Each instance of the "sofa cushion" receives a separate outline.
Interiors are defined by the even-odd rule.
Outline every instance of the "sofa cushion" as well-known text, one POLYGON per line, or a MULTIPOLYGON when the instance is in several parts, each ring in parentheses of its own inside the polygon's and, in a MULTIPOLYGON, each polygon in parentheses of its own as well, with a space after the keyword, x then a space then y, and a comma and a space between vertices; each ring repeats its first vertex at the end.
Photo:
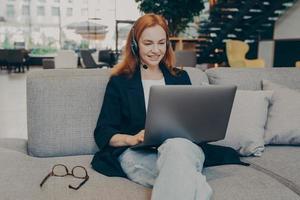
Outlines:
POLYGON ((66 200, 71 199, 75 200, 90 199, 117 200, 125 199, 130 200, 147 199, 150 195, 150 190, 143 187, 123 178, 113 178, 104 176, 93 170, 90 166, 91 156, 75 156, 51 158, 44 159, 31 157, 14 151, 7 151, 0 154, 0 178, 1 176, 0 187, 1 199, 13 200, 17 199, 30 200, 51 200, 55 199, 66 200), (88 181, 77 191, 68 188, 69 184, 76 186, 80 184, 83 181, 70 176, 64 177, 50 177, 45 183, 41 189, 39 185, 42 180, 51 170, 53 165, 58 164, 59 163, 64 164, 71 170, 72 167, 79 165, 84 166, 87 170, 90 177, 88 181))
MULTIPOLYGON (((31 157, 20 152, 8 148, 5 152, 0 150, 0 178, 1 176, 0 187, 1 199, 14 199, 35 200, 46 199, 44 200, 60 199, 64 200, 71 199, 77 200, 82 199, 119 200, 144 200, 149 199, 151 190, 147 189, 124 178, 112 177, 106 177, 93 170, 90 166, 91 156, 77 156, 42 158, 31 157), (80 164, 86 168, 90 177, 89 181, 85 184, 77 191, 72 190, 68 188, 68 184, 77 185, 83 180, 78 180, 70 176, 62 178, 58 177, 50 177, 41 189, 39 185, 42 180, 50 171, 53 165, 59 163, 64 164, 70 168, 80 164)), ((300 198, 292 190, 278 182, 270 176, 251 168, 238 165, 228 165, 224 166, 205 168, 203 172, 206 176, 209 183, 212 187, 214 192, 212 200, 251 200, 255 199, 274 200, 279 200, 284 199, 295 200, 300 198)), ((293 171, 295 171, 300 164, 297 162, 293 171)), ((299 154, 299 151, 290 153, 299 154)), ((291 160, 285 160, 292 164, 291 160)), ((284 155, 280 154, 279 159, 284 155)))
POLYGON ((263 68, 258 69, 248 68, 235 68, 222 67, 218 68, 213 68, 206 70, 210 84, 233 84, 238 86, 238 89, 251 90, 261 90, 261 80, 265 79, 273 81, 273 82, 287 86, 290 88, 300 90, 300 70, 293 68, 263 68))
POLYGON ((266 146, 265 151, 261 157, 248 157, 244 159, 244 161, 255 164, 262 168, 272 172, 270 176, 278 177, 278 179, 284 183, 286 182, 291 188, 298 192, 299 197, 300 195, 300 172, 299 174, 300 168, 300 146, 266 146))
POLYGON ((28 151, 30 155, 42 157, 49 156, 77 155, 84 154, 90 154, 97 151, 97 147, 94 141, 93 132, 96 125, 102 102, 106 85, 109 78, 109 70, 101 69, 91 69, 87 70, 83 69, 58 69, 52 70, 34 71, 30 72, 27 78, 27 91, 28 135, 28 151))
POLYGON ((266 174, 250 167, 244 167, 236 165, 225 165, 223 166, 213 167, 204 169, 204 173, 209 183, 213 190, 213 195, 212 200, 270 200, 280 200, 284 199, 295 200, 300 198, 296 193, 273 178, 266 174))
POLYGON ((233 105, 233 106, 225 138, 226 139, 212 143, 220 145, 229 146, 233 148, 238 151, 241 155, 246 156, 254 155, 259 157, 264 149, 264 128, 267 120, 268 110, 269 103, 272 95, 272 91, 255 91, 237 90, 233 105))
POLYGON ((263 80, 263 90, 273 90, 274 94, 272 98, 267 124, 266 126, 265 141, 266 144, 300 144, 300 92, 295 90, 290 89, 281 85, 273 83, 267 80, 263 80))
POLYGON ((203 71, 193 67, 184 67, 184 70, 188 73, 192 84, 195 85, 207 85, 208 83, 208 79, 207 75, 203 71))
MULTIPOLYGON (((100 111, 105 90, 110 74, 110 70, 106 69, 57 69, 55 70, 33 71, 29 73, 27 80, 27 96, 28 128, 28 151, 30 155, 41 157, 75 155, 94 154, 98 149, 95 143, 93 134, 100 111)), ((185 68, 189 74, 192 84, 198 85, 199 84, 208 83, 207 75, 199 69, 191 68, 185 68)))

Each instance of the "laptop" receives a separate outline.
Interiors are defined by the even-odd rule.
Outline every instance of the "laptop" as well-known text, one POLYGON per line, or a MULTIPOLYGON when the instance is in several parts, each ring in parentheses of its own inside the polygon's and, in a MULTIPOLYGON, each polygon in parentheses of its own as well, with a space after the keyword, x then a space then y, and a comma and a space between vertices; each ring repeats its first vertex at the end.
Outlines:
POLYGON ((237 87, 235 86, 215 86, 171 85, 165 86, 153 86, 150 88, 149 103, 146 118, 144 141, 137 145, 130 147, 133 149, 146 148, 150 147, 154 148, 160 146, 166 139, 179 137, 188 139, 197 144, 200 144, 206 142, 211 142, 224 139, 226 132, 234 99, 237 87))

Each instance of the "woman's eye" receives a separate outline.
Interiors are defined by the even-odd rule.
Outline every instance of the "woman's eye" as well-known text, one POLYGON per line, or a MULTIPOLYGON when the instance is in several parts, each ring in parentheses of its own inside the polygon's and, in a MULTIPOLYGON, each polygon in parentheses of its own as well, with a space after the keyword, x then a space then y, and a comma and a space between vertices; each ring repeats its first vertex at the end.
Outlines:
POLYGON ((147 46, 152 44, 150 43, 144 43, 144 45, 148 45, 147 46))

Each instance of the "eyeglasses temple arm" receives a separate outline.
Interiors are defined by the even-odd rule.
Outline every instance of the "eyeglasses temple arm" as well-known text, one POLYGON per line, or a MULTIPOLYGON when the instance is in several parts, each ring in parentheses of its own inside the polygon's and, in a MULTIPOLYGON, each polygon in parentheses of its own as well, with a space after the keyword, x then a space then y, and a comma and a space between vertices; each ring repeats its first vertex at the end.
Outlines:
POLYGON ((40 184, 40 186, 41 188, 46 181, 52 174, 52 172, 50 172, 42 181, 40 184))
POLYGON ((69 188, 76 190, 77 190, 84 184, 89 180, 89 176, 87 176, 83 182, 78 185, 80 186, 74 187, 71 185, 69 185, 69 188))

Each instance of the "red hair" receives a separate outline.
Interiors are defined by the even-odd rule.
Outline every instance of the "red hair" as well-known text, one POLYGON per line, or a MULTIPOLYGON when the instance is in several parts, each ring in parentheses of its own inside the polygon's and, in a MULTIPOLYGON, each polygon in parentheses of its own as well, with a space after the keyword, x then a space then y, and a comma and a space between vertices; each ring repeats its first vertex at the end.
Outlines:
POLYGON ((143 31, 147 28, 152 27, 157 25, 161 26, 164 30, 166 34, 166 43, 167 47, 166 52, 161 62, 167 67, 172 74, 174 74, 173 69, 173 67, 175 63, 175 55, 173 50, 169 41, 169 31, 168 27, 167 22, 164 17, 154 14, 146 14, 138 19, 135 23, 133 29, 129 32, 123 54, 124 59, 121 62, 114 66, 113 70, 112 68, 112 73, 113 77, 115 75, 126 74, 130 76, 134 73, 137 65, 137 61, 131 49, 131 44, 133 39, 133 35, 134 33, 135 40, 138 42, 140 38, 143 31))

